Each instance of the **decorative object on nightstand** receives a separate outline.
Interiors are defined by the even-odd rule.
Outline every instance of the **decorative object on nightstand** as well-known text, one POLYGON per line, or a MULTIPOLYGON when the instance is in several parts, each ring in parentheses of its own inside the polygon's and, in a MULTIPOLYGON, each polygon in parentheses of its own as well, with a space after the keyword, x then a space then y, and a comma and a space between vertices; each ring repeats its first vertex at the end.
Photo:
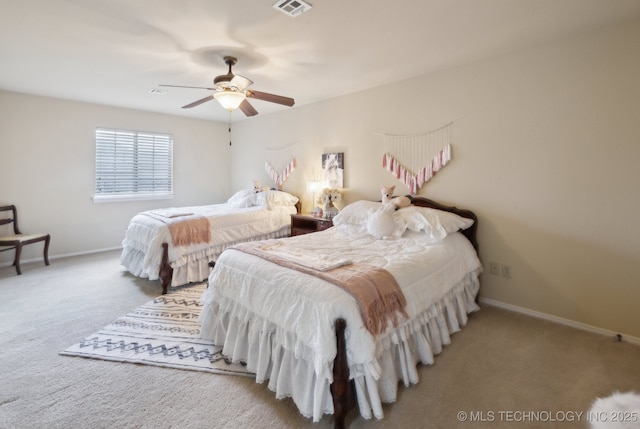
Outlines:
POLYGON ((293 236, 306 234, 324 230, 333 226, 332 220, 328 219, 314 217, 310 215, 300 214, 291 214, 291 235, 293 236))
POLYGON ((324 213, 323 217, 326 219, 331 219, 338 214, 338 210, 333 203, 341 200, 341 193, 338 189, 334 188, 324 188, 321 195, 321 199, 324 204, 324 213))

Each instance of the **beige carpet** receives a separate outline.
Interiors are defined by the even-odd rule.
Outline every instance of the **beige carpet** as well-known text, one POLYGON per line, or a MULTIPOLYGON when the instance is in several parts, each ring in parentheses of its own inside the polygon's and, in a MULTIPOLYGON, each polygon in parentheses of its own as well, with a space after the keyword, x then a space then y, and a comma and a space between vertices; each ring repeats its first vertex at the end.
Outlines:
MULTIPOLYGON (((158 295, 160 284, 130 277, 119 264, 119 251, 54 260, 49 268, 40 263, 24 264, 22 276, 16 276, 12 267, 0 267, 0 428, 331 428, 334 422, 330 416, 315 424, 301 416, 290 400, 278 400, 266 387, 249 378, 220 375, 143 365, 66 357, 58 354, 70 345, 158 295)), ((605 396, 614 391, 640 390, 640 347, 491 307, 486 307, 471 317, 469 324, 437 358, 433 366, 420 368, 421 383, 400 391, 399 402, 384 407, 385 417, 382 421, 364 421, 353 410, 347 420, 351 428, 528 428, 587 427, 586 416, 578 420, 577 413, 586 412, 596 396, 605 396), (573 412, 576 417, 573 421, 522 421, 537 416, 532 412, 548 412, 553 418, 573 412), (483 422, 461 421, 465 417, 483 422)))

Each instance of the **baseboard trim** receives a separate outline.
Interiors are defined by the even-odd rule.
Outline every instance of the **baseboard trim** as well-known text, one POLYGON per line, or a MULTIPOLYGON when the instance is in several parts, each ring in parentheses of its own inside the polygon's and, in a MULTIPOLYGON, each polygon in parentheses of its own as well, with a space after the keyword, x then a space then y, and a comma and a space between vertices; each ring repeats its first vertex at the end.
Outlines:
MULTIPOLYGON (((82 252, 78 252, 63 254, 53 255, 49 255, 49 259, 50 261, 58 259, 76 256, 88 255, 92 254, 118 250, 122 250, 122 246, 117 246, 119 247, 106 248, 87 251, 82 252)), ((20 263, 23 264, 31 262, 44 262, 44 257, 37 257, 39 258, 21 259, 20 263)), ((6 262, 0 263, 0 267, 5 267, 13 265, 13 257, 12 260, 6 262)))
POLYGON ((622 339, 621 341, 636 345, 640 345, 640 338, 635 337, 618 332, 616 332, 571 320, 518 306, 487 298, 480 297, 479 301, 484 304, 523 314, 574 328, 615 338, 619 335, 621 335, 622 339))

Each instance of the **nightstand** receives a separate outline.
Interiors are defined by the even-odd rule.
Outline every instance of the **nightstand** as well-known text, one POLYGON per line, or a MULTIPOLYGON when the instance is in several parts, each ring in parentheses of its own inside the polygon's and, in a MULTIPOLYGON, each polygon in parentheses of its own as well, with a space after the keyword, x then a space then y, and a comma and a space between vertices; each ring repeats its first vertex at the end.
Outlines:
POLYGON ((319 218, 304 214, 291 214, 291 235, 293 236, 311 233, 327 229, 333 226, 332 220, 330 219, 319 218))

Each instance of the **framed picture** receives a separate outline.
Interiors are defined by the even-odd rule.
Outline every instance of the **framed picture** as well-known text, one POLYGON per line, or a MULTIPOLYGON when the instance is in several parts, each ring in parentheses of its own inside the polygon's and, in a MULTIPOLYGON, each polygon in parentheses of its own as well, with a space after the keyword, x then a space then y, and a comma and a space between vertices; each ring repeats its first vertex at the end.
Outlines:
POLYGON ((327 153, 322 155, 322 161, 323 179, 329 188, 343 188, 344 164, 344 153, 327 153))

